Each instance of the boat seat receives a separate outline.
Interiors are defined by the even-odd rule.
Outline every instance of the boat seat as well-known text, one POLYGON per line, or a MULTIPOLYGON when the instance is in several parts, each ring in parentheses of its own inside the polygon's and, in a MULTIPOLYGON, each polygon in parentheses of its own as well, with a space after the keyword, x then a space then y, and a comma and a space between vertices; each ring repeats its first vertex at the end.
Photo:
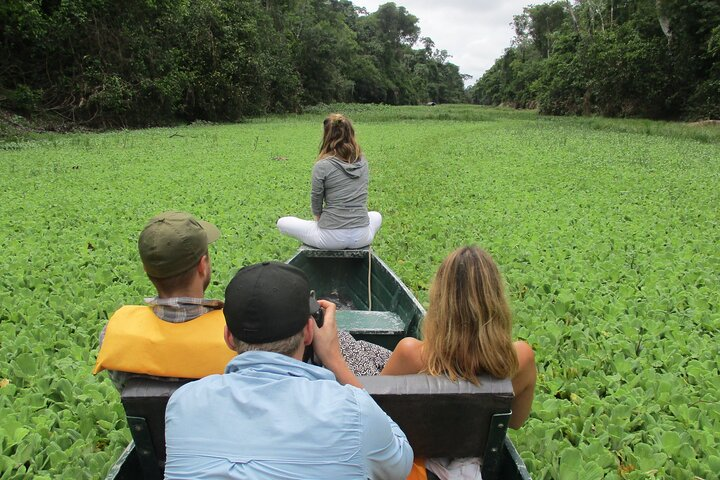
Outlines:
MULTIPOLYGON (((480 386, 465 381, 453 382, 446 378, 419 375, 360 377, 360 381, 380 406, 404 430, 417 457, 457 457, 478 456, 483 458, 483 479, 529 479, 523 463, 506 434, 513 394, 511 382, 486 376, 480 377, 480 386), (517 464, 521 467, 522 476, 508 474, 506 467, 517 464)), ((121 396, 145 480, 162 479, 165 459, 164 413, 170 395, 178 388, 190 380, 176 382, 139 378, 129 380, 121 396)))
POLYGON ((394 312, 386 311, 348 310, 336 310, 336 317, 338 328, 347 331, 352 334, 355 339, 367 341, 386 348, 392 350, 401 339, 406 336, 406 327, 400 316, 394 312))
POLYGON ((304 252, 306 256, 311 257, 334 258, 364 258, 369 256, 370 246, 357 249, 344 249, 338 250, 320 249, 306 245, 302 245, 298 250, 304 252))
POLYGON ((405 333, 405 326, 399 315, 393 312, 385 311, 340 310, 336 310, 336 317, 338 328, 356 334, 368 335, 372 334, 399 335, 403 336, 405 333))

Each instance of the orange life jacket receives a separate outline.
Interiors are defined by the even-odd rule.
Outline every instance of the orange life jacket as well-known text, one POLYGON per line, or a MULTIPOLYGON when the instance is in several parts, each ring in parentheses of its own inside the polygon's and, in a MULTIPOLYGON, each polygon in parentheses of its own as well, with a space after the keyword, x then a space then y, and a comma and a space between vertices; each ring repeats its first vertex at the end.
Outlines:
POLYGON ((422 458, 416 458, 413 463, 411 470, 406 480, 427 480, 427 472, 425 466, 425 460, 422 458))
POLYGON ((208 375, 223 373, 226 365, 236 354, 224 341, 225 320, 222 310, 216 310, 182 323, 171 323, 158 318, 149 306, 123 306, 109 320, 93 373, 96 374, 104 369, 166 377, 193 378, 201 378, 208 375))

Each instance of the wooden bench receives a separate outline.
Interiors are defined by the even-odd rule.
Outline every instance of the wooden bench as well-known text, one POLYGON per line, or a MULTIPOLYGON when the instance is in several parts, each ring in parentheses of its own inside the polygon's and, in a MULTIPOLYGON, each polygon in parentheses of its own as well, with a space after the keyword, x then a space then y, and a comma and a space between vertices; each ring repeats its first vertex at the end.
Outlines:
MULTIPOLYGON (((404 431, 416 455, 424 457, 481 457, 483 461, 482 474, 484 480, 504 479, 529 479, 526 468, 506 434, 513 394, 511 381, 482 376, 479 387, 466 381, 453 382, 444 377, 435 377, 424 375, 359 377, 361 382, 379 405, 404 431)), ((129 447, 116 465, 131 464, 143 472, 143 480, 162 479, 165 459, 164 415, 168 400, 172 393, 188 381, 174 382, 135 378, 129 381, 121 396, 134 441, 134 449, 129 447)), ((120 470, 109 474, 107 479, 120 480, 127 479, 120 470)))
POLYGON ((357 338, 365 338, 375 335, 386 335, 403 336, 405 332, 405 324, 395 312, 380 311, 350 310, 336 310, 336 318, 338 329, 347 331, 357 338))

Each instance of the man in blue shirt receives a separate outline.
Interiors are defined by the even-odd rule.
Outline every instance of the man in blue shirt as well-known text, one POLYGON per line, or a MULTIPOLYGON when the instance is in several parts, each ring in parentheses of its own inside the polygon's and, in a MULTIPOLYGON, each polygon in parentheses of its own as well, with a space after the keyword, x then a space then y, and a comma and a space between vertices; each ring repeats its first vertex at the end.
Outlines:
POLYGON ((333 302, 315 300, 302 270, 282 263, 267 262, 242 268, 227 286, 224 313, 226 319, 225 342, 239 354, 228 364, 224 375, 213 375, 180 387, 171 398, 166 409, 166 442, 167 448, 166 479, 405 479, 412 465, 413 453, 403 432, 375 403, 346 364, 340 352, 333 302), (305 347, 311 345, 325 369, 302 362, 305 347), (320 311, 324 311, 324 325, 312 317, 320 311))

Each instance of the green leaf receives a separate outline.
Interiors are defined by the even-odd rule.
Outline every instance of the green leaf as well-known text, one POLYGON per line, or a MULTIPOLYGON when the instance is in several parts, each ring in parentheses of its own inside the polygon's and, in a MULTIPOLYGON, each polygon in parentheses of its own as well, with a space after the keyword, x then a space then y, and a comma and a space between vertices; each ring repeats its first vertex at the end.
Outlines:
MULTIPOLYGON (((5 474, 10 473, 15 464, 14 460, 10 457, 6 455, 0 454, 0 473, 5 472, 5 474)), ((1 475, 0 477, 1 479, 4 475, 1 475)))
POLYGON ((651 446, 645 443, 638 443, 633 449, 637 462, 638 468, 642 471, 647 471, 659 469, 665 465, 668 456, 664 453, 655 451, 651 446))
POLYGON ((13 457, 13 458, 16 463, 21 465, 26 463, 32 458, 35 453, 35 446, 33 442, 25 442, 20 444, 19 444, 13 457))
POLYGON ((13 434, 13 443, 16 444, 20 444, 25 437, 29 434, 30 430, 24 427, 20 427, 15 430, 13 434))
POLYGON ((581 478, 579 475, 583 470, 583 460, 580 451, 572 447, 568 447, 562 451, 560 457, 559 470, 560 478, 564 480, 573 480, 581 478))
POLYGON ((108 421, 104 420, 98 420, 97 423, 104 431, 109 431, 113 429, 114 428, 114 424, 108 421))
POLYGON ((595 440, 591 440, 589 444, 582 449, 583 458, 585 462, 594 461, 603 468, 612 468, 615 464, 615 456, 609 450, 604 447, 602 442, 595 440))
POLYGON ((663 450, 673 454, 677 452, 683 444, 682 440, 680 436, 677 432, 671 431, 667 431, 669 432, 664 432, 661 438, 661 442, 663 450))
POLYGON ((714 455, 712 454, 707 457, 707 461, 708 467, 712 472, 720 472, 720 456, 714 455))
POLYGON ((27 378, 35 376, 37 373, 37 366, 35 358, 32 354, 28 353, 24 353, 17 356, 13 362, 15 367, 14 370, 16 375, 22 378, 27 378))
POLYGON ((581 473, 577 476, 581 480, 595 480, 603 478, 605 472, 603 468, 594 461, 585 462, 580 468, 581 473))

